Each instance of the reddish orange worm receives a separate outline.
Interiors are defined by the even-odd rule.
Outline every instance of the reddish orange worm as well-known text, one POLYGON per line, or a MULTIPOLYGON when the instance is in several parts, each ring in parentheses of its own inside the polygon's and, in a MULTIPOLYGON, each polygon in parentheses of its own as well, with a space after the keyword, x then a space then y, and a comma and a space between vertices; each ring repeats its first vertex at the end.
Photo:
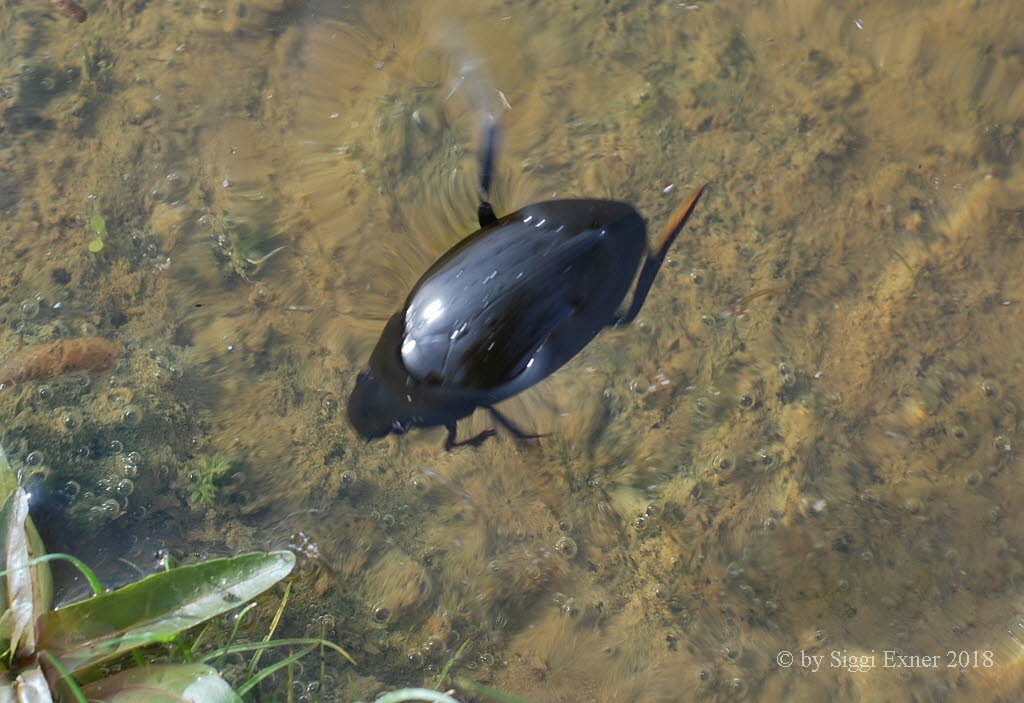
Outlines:
POLYGON ((97 372, 109 369, 121 351, 119 343, 96 337, 82 337, 24 348, 10 355, 0 366, 0 387, 8 387, 28 381, 52 379, 63 374, 75 371, 86 371, 97 372))

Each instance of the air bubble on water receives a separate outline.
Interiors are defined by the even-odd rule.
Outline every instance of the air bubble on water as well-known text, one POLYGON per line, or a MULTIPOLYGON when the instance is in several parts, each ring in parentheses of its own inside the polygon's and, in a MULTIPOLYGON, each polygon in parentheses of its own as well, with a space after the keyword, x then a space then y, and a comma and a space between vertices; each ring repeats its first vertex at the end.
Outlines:
POLYGON ((33 298, 27 299, 20 304, 19 311, 23 319, 33 319, 39 314, 40 310, 39 301, 33 298))
POLYGON ((122 513, 121 505, 116 501, 112 499, 108 499, 99 504, 98 509, 105 517, 112 520, 118 518, 122 513))
POLYGON ((384 605, 378 604, 371 609, 371 615, 372 619, 376 624, 381 625, 387 624, 391 617, 391 610, 384 605))
POLYGON ((141 408, 135 405, 129 405, 122 411, 122 422, 129 426, 137 426, 141 423, 143 414, 141 408))
POLYGON ((72 432, 78 429, 81 425, 83 421, 82 414, 79 410, 72 408, 63 411, 61 417, 61 423, 65 429, 72 432))
POLYGON ((554 549, 568 559, 572 559, 577 554, 577 544, 572 538, 566 535, 564 535, 555 542, 554 549))

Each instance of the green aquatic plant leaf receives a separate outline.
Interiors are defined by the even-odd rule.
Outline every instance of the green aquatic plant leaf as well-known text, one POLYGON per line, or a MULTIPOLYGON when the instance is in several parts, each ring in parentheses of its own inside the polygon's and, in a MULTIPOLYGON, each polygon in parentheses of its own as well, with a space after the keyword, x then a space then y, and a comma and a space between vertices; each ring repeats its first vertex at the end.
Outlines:
POLYGON ((234 465, 234 459, 228 455, 217 453, 195 459, 190 464, 190 481, 189 500, 191 505, 211 507, 215 504, 220 493, 220 484, 231 471, 234 465))
POLYGON ((103 703, 240 703, 241 699, 213 667, 203 664, 169 664, 165 665, 152 665, 130 669, 82 688, 88 700, 103 703))
POLYGON ((107 233, 105 218, 99 214, 94 214, 89 221, 89 226, 95 235, 93 239, 88 242, 88 250, 92 253, 99 253, 104 247, 104 239, 107 233))
POLYGON ((236 607, 239 603, 257 595, 288 575, 294 567, 295 557, 290 551, 254 553, 189 565, 154 574, 118 590, 45 613, 38 620, 38 648, 52 651, 72 674, 152 641, 164 639, 236 607))

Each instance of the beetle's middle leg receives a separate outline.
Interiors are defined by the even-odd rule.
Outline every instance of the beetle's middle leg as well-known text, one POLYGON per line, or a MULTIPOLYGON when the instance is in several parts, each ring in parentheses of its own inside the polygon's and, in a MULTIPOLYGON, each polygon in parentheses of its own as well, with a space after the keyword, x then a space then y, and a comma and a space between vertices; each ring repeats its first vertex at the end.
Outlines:
POLYGON ((674 215, 666 226, 656 250, 648 254, 639 275, 630 307, 624 315, 617 316, 610 322, 610 326, 617 326, 629 324, 641 310, 650 289, 670 247, 680 232, 693 211, 706 186, 702 185, 695 191, 691 197, 674 215))
POLYGON ((518 440, 538 439, 548 435, 544 434, 530 434, 524 432, 519 428, 507 417, 491 406, 486 406, 486 408, 498 422, 518 440))
POLYGON ((456 423, 451 423, 444 426, 448 432, 445 443, 445 450, 450 451, 454 448, 464 446, 478 447, 489 438, 495 436, 496 432, 494 429, 488 429, 466 440, 460 441, 456 441, 457 429, 456 423))

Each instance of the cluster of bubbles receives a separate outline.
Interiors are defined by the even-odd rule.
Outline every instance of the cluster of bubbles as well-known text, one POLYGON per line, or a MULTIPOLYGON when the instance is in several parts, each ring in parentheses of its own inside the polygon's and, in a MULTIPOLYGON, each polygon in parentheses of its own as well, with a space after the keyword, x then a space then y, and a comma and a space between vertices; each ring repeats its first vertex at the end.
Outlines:
POLYGON ((460 650, 459 642, 460 634, 457 630, 452 630, 445 636, 437 634, 429 636, 419 645, 403 652, 401 665, 411 671, 422 672, 429 676, 435 676, 444 664, 451 660, 457 661, 460 667, 471 669, 486 668, 492 667, 495 663, 494 655, 487 651, 470 653, 460 650))
MULTIPOLYGON (((139 479, 148 468, 144 455, 152 452, 150 434, 138 431, 147 422, 145 403, 140 401, 138 392, 122 386, 118 376, 111 377, 109 386, 84 373, 72 373, 44 382, 37 382, 18 389, 33 411, 23 415, 19 423, 9 425, 0 432, 0 440, 25 485, 31 488, 37 509, 53 510, 52 517, 67 520, 71 534, 84 527, 86 534, 128 514, 142 510, 137 493, 139 479), (135 445, 139 449, 126 449, 125 442, 135 445), (92 402, 91 395, 99 396, 98 402, 92 402)), ((44 310, 54 309, 40 297, 24 302, 19 307, 23 319, 37 320, 44 310)), ((96 330, 86 323, 79 329, 66 329, 70 336, 95 334, 96 330)), ((159 369, 169 370, 165 362, 159 369)))

